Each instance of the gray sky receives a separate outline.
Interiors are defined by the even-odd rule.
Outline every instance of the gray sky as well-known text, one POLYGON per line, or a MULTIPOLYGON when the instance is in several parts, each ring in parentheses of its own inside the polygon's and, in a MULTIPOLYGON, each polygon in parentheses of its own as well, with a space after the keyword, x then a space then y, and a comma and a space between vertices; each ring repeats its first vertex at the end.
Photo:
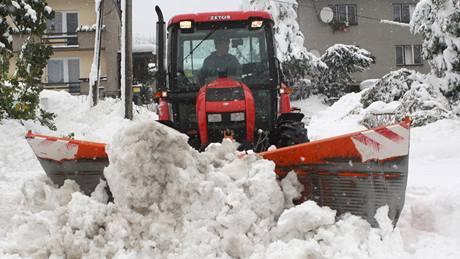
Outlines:
POLYGON ((155 36, 155 27, 156 17, 154 9, 155 5, 159 5, 163 12, 166 22, 173 16, 177 14, 202 12, 219 11, 232 11, 239 10, 242 0, 133 0, 133 36, 140 35, 149 38, 155 36))

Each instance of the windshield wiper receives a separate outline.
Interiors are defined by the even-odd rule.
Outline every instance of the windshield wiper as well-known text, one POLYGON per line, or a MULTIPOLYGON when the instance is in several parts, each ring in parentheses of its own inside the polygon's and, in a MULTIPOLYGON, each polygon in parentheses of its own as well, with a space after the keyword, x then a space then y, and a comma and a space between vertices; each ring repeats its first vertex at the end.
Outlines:
POLYGON ((195 50, 206 40, 213 34, 215 33, 220 26, 219 25, 221 24, 217 24, 215 28, 204 37, 190 52, 183 60, 182 62, 183 62, 191 55, 192 55, 195 50))

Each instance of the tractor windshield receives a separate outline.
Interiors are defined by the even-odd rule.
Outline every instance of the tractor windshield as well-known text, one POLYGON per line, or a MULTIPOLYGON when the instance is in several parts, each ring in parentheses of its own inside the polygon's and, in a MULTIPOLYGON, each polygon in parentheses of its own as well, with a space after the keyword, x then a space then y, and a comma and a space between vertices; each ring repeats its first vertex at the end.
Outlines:
POLYGON ((178 31, 177 44, 177 64, 175 76, 177 86, 179 89, 190 88, 195 89, 217 78, 219 74, 224 74, 237 80, 245 83, 250 86, 257 84, 266 84, 272 82, 270 76, 269 57, 267 49, 266 31, 263 27, 255 30, 251 30, 246 26, 227 26, 212 24, 198 26, 192 32, 184 32, 178 31))

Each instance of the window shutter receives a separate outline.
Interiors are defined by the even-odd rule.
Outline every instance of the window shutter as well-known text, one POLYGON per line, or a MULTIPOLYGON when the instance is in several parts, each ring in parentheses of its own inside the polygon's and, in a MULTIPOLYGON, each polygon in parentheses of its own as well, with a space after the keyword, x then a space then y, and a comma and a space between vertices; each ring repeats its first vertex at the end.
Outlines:
POLYGON ((402 5, 401 6, 401 22, 408 23, 410 22, 410 9, 408 4, 404 4, 402 5))
POLYGON ((78 59, 69 59, 68 62, 68 68, 69 78, 69 82, 73 83, 75 82, 79 82, 80 74, 80 63, 78 59))
POLYGON ((48 63, 48 83, 64 83, 64 71, 63 60, 49 60, 48 63))
POLYGON ((407 45, 403 47, 405 47, 404 53, 405 57, 405 63, 406 65, 410 65, 414 64, 414 62, 412 50, 412 46, 411 45, 407 45))
POLYGON ((346 5, 338 5, 337 7, 338 17, 338 21, 342 23, 345 23, 347 20, 347 10, 346 5))
POLYGON ((47 29, 48 33, 62 33, 62 13, 60 12, 55 12, 55 17, 51 20, 47 20, 47 29))
POLYGON ((393 14, 394 18, 393 21, 401 22, 401 5, 399 4, 393 4, 393 14))
POLYGON ((70 34, 75 34, 78 27, 78 14, 76 13, 67 13, 66 15, 67 29, 67 33, 70 34))
POLYGON ((357 6, 355 5, 348 5, 348 20, 350 25, 356 25, 358 23, 357 16, 357 6))
POLYGON ((420 45, 416 45, 412 46, 414 47, 414 64, 421 64, 423 63, 422 56, 422 46, 420 45))
POLYGON ((396 46, 396 65, 404 65, 404 53, 403 46, 396 46))
POLYGON ((80 76, 80 63, 78 59, 69 59, 68 62, 68 68, 69 88, 69 93, 79 94, 80 92, 80 84, 79 80, 80 76))

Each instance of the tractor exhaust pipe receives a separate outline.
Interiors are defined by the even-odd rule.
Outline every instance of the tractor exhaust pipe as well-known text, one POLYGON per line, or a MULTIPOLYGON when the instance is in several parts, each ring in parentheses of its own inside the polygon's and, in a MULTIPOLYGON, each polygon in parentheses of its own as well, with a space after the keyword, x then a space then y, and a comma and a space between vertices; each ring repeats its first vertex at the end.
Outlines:
POLYGON ((157 91, 161 91, 166 90, 166 81, 165 58, 165 23, 163 15, 161 10, 159 6, 155 6, 155 10, 157 14, 158 20, 156 24, 157 28, 157 66, 158 70, 157 75, 157 91))

